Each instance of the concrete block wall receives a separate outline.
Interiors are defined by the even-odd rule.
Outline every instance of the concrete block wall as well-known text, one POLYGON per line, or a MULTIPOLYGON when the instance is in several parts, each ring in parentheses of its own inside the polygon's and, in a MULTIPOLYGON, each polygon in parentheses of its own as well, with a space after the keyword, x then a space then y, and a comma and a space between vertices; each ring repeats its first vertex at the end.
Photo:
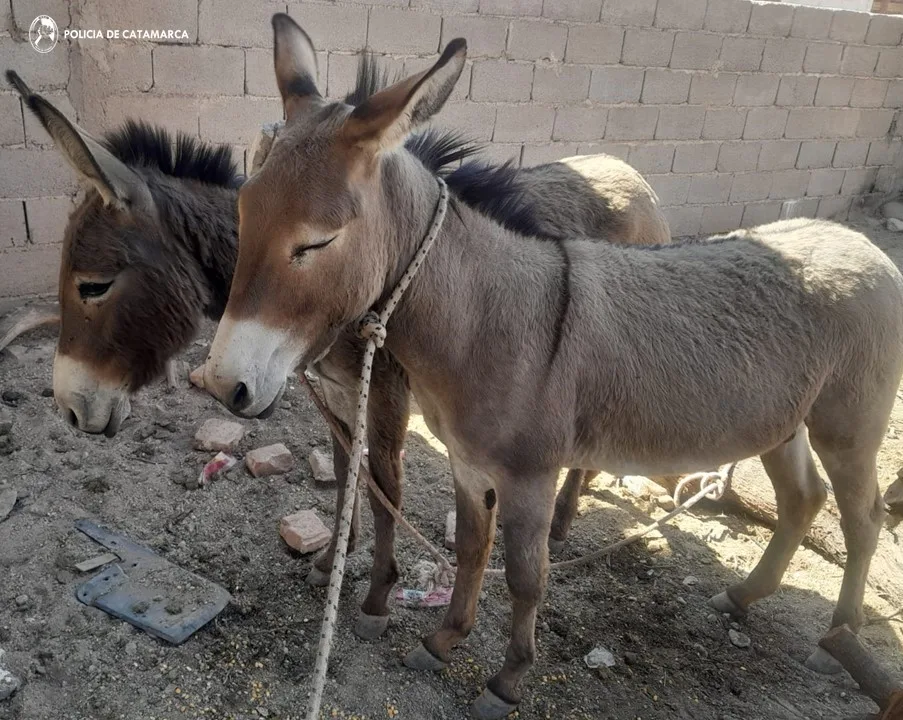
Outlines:
MULTIPOLYGON (((240 163, 259 124, 282 116, 272 71, 270 15, 286 10, 308 30, 319 49, 320 88, 338 98, 353 84, 357 50, 369 45, 393 72, 412 73, 427 67, 447 40, 464 35, 470 44, 467 68, 439 122, 486 143, 489 156, 527 166, 581 153, 608 152, 622 157, 646 175, 659 195, 676 237, 719 232, 796 215, 845 218, 855 202, 870 195, 900 190, 903 164, 900 111, 903 106, 903 17, 745 0, 354 0, 250 3, 245 0, 147 0, 141 3, 98 0, 11 0, 0 41, 2 67, 14 67, 92 132, 101 132, 132 115, 209 140, 231 144, 240 163), (27 26, 37 12, 51 14, 62 28, 184 28, 189 39, 169 44, 76 40, 40 56, 27 43, 27 26)), ((0 89, 0 298, 51 291, 55 285, 60 240, 76 182, 39 127, 23 113, 16 95, 0 89)))

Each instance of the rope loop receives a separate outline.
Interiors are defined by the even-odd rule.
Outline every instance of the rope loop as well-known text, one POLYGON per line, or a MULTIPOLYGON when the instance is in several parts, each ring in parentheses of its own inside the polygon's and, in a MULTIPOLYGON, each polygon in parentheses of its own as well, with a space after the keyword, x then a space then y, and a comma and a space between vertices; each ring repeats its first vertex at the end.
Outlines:
POLYGON ((387 331, 385 326, 382 322, 380 317, 375 311, 368 311, 359 322, 357 331, 359 336, 365 340, 372 340, 377 348, 382 348, 387 336, 387 331))

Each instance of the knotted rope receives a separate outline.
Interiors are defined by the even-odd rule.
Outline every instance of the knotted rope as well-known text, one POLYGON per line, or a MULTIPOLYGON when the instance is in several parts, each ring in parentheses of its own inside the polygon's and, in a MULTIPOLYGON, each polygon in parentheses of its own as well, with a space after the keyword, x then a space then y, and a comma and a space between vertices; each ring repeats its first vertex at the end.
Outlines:
MULTIPOLYGON (((367 406, 373 359, 377 348, 382 347, 386 338, 386 325, 400 300, 418 271, 440 232, 447 210, 449 191, 444 181, 437 177, 440 193, 430 228, 421 245, 381 312, 368 312, 359 324, 358 332, 367 342, 362 364, 358 401, 343 505, 340 518, 337 541, 315 666, 307 720, 318 720, 332 644, 347 556, 347 551, 359 473, 366 437, 367 406)), ((389 506, 387 498, 383 495, 379 499, 389 506)))

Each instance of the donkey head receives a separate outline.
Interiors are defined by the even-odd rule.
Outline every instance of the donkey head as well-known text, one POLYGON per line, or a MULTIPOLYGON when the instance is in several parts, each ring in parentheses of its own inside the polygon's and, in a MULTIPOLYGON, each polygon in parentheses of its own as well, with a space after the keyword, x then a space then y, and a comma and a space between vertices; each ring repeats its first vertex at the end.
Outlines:
POLYGON ((56 147, 88 187, 85 198, 70 217, 63 244, 59 283, 61 326, 53 373, 54 394, 59 408, 72 425, 86 432, 114 435, 129 412, 129 395, 162 372, 166 360, 193 336, 204 304, 192 279, 185 277, 184 261, 168 247, 167 234, 146 178, 111 152, 110 144, 99 141, 70 121, 44 98, 33 93, 12 70, 6 75, 55 142, 56 147))
POLYGON ((229 299, 206 365, 205 386, 233 412, 248 417, 265 414, 276 402, 289 372, 315 361, 328 351, 341 329, 367 311, 397 279, 397 268, 409 260, 414 251, 402 246, 424 236, 439 192, 431 173, 401 146, 410 131, 429 120, 445 103, 464 67, 466 43, 454 39, 433 67, 380 91, 355 108, 343 103, 324 101, 316 87, 316 55, 308 35, 285 14, 273 16, 276 76, 288 122, 260 170, 242 188, 239 195, 239 255, 229 299), (388 242, 392 237, 405 238, 401 243, 388 242))

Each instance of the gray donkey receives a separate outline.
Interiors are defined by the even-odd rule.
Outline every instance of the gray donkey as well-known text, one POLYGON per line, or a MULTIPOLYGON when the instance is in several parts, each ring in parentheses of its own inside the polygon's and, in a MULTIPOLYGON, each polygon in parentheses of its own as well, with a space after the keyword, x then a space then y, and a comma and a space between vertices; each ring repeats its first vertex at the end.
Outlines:
MULTIPOLYGON (((826 495, 809 449, 815 448, 835 489, 849 558, 831 625, 863 625, 862 594, 883 517, 875 460, 903 370, 903 278, 889 259, 861 234, 826 221, 794 220, 725 235, 708 242, 650 248, 523 237, 453 197, 439 236, 390 322, 387 347, 405 370, 430 429, 447 445, 456 486, 458 570, 452 601, 442 625, 405 658, 411 668, 439 670, 473 627, 482 580, 500 511, 504 535, 506 576, 513 603, 511 636, 504 663, 472 707, 476 718, 501 718, 518 706, 522 679, 534 662, 536 614, 547 580, 548 546, 558 468, 569 466, 648 475, 688 472, 759 454, 777 493, 780 521, 763 557, 750 575, 714 599, 718 609, 738 613, 774 591, 826 495)), ((357 108, 323 99, 316 88, 316 57, 310 38, 285 14, 274 15, 276 75, 287 118, 286 130, 261 169, 239 192, 240 251, 228 303, 206 363, 205 385, 238 416, 257 417, 277 401, 288 375, 328 353, 348 325, 387 297, 406 270, 433 221, 440 192, 435 176, 401 147, 408 133, 441 110, 465 65, 466 42, 452 40, 434 66, 376 94, 357 108)))

